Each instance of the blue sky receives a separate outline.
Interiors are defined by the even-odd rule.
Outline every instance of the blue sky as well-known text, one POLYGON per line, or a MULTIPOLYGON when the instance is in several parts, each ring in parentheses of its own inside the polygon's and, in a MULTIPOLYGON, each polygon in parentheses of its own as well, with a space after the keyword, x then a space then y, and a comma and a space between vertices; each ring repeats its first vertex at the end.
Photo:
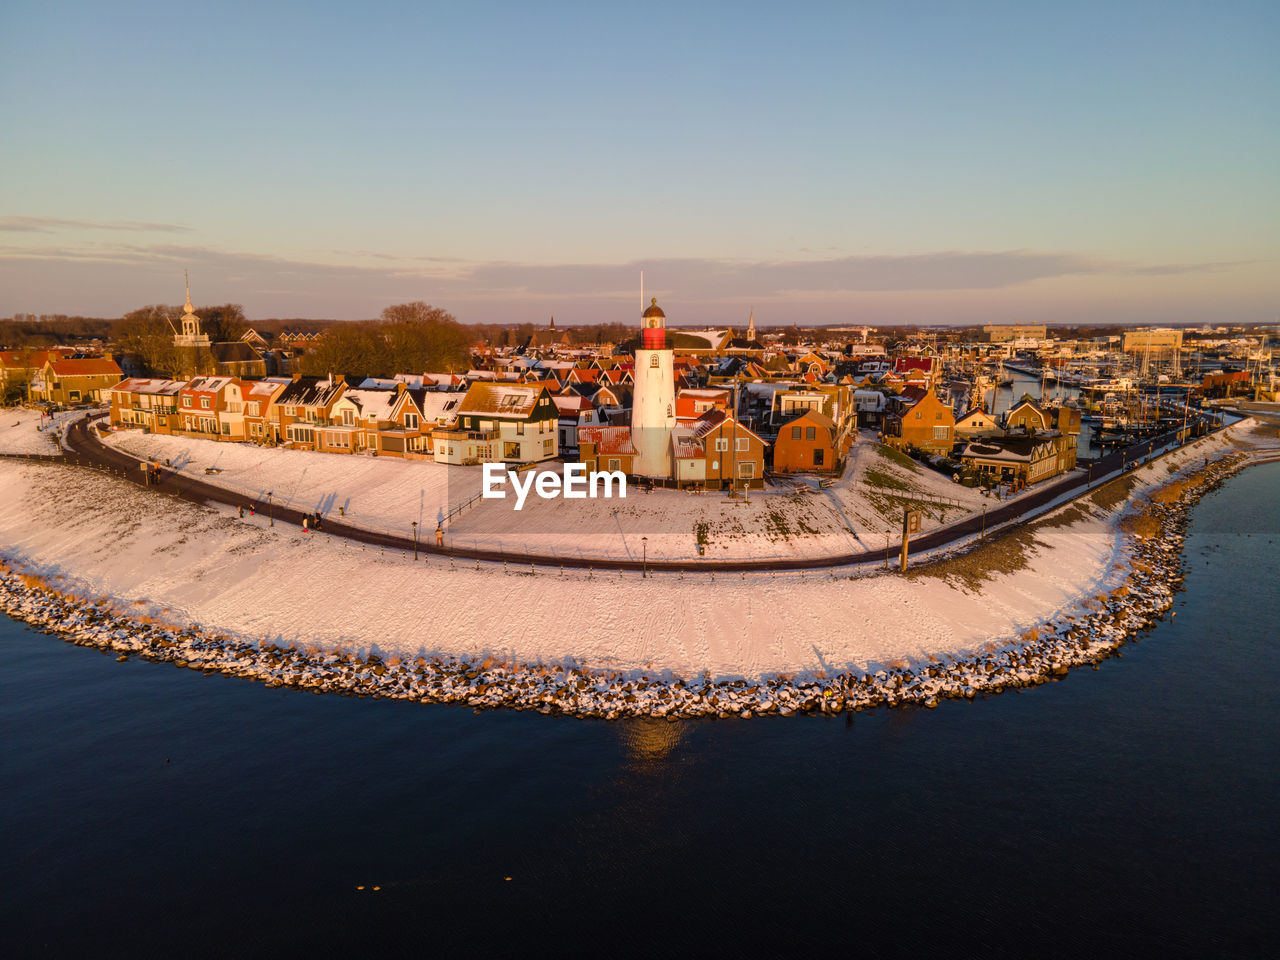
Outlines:
POLYGON ((0 8, 0 304, 0 311, 117 313, 148 302, 181 300, 181 270, 191 268, 196 302, 242 302, 251 316, 372 317, 387 303, 424 298, 470 321, 625 321, 636 317, 639 268, 675 323, 736 322, 754 306, 759 322, 933 322, 999 320, 1276 320, 1280 291, 1280 4, 1261 3, 417 4, 9 3, 0 8))

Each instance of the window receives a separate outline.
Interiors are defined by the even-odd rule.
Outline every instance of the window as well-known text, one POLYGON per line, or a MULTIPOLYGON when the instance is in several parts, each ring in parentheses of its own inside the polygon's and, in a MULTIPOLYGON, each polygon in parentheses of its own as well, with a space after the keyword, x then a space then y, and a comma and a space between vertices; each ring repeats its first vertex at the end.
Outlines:
POLYGON ((543 451, 544 455, 549 456, 553 454, 554 450, 554 443, 552 439, 546 439, 543 443, 543 451))
POLYGON ((200 405, 202 409, 210 409, 210 398, 206 397, 200 397, 200 405))
POLYGON ((609 458, 607 462, 607 470, 612 471, 617 471, 621 470, 621 463, 620 459, 609 458))
POLYGON ((584 422, 591 423, 593 420, 593 413, 590 411, 586 411, 584 417, 584 422))
POLYGON ((791 430, 791 437, 793 440, 797 440, 801 439, 802 428, 799 426, 793 426, 791 430))
POLYGON ((406 412, 404 417, 405 427, 408 429, 417 429, 419 426, 419 415, 415 413, 406 412))
POLYGON ((524 434, 525 430, 525 423, 519 420, 516 424, 516 433, 518 436, 524 434))
POLYGON ((918 419, 922 419, 922 412, 918 411, 915 414, 915 418, 918 419))
POLYGON ((805 428, 805 439, 811 441, 816 440, 816 428, 811 426, 805 428))
POLYGON ((750 445, 749 438, 741 437, 736 439, 736 450, 742 452, 749 451, 750 445))
POLYGON ((739 478, 750 479, 754 477, 754 473, 755 465, 753 461, 746 461, 738 463, 738 472, 739 478))
POLYGON ((948 439, 948 428, 945 426, 935 426, 933 429, 933 436, 935 440, 944 440, 948 439))
POLYGON ((813 452, 815 466, 820 466, 824 465, 824 450, 821 448, 815 448, 813 452))
POLYGON ((659 356, 655 353, 650 356, 650 368, 659 368, 659 356))
POLYGON ((939 411, 935 413, 935 419, 937 420, 941 420, 942 418, 942 413, 943 412, 939 411))
POLYGON ((728 438, 717 438, 715 442, 715 450, 719 452, 724 452, 729 450, 729 445, 728 438))
POLYGON ((516 442, 506 442, 503 444, 504 452, 504 459, 509 460, 518 460, 520 457, 520 444, 516 442))
POLYGON ((352 426, 354 423, 354 412, 349 408, 344 408, 342 411, 342 421, 345 426, 352 426))
POLYGON ((192 407, 192 398, 189 396, 184 396, 182 399, 183 406, 188 407, 192 407))
POLYGON ((221 422, 221 433, 224 435, 230 435, 230 424, 227 422, 221 422))

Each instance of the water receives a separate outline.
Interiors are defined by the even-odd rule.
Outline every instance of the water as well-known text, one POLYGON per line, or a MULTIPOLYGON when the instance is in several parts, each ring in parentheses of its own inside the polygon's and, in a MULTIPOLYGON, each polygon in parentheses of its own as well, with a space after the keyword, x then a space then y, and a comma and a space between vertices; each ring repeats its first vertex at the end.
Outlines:
POLYGON ((818 951, 849 955, 1262 955, 1271 938, 1280 782, 1276 551, 1280 545, 1280 464, 1247 470, 1196 508, 1178 614, 1096 671, 1075 671, 1063 682, 976 702, 830 718, 618 724, 305 694, 96 653, 0 621, 2 765, 0 946, 6 954, 213 956, 311 952, 407 955, 789 955, 818 951))

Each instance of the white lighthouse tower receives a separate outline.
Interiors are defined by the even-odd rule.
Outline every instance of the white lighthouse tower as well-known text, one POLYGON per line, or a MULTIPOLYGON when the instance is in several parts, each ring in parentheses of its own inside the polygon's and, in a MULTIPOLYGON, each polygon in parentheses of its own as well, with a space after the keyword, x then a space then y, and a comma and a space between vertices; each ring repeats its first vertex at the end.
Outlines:
POLYGON ((653 298, 649 307, 644 311, 641 343, 635 354, 631 442, 637 454, 632 465, 637 476, 668 477, 672 476, 670 431, 676 426, 673 363, 673 351, 667 347, 664 312, 653 298))

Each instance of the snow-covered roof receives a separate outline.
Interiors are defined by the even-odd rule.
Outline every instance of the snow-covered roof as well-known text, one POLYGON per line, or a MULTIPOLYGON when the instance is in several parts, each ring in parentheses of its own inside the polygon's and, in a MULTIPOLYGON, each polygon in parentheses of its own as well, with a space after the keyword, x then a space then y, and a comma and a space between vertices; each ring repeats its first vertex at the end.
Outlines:
POLYGON ((348 389, 343 396, 342 400, 350 400, 356 407, 362 418, 382 421, 389 420, 399 395, 395 390, 373 389, 348 389))
POLYGON ((138 378, 129 378, 112 387, 113 391, 152 395, 171 396, 177 395, 182 389, 184 385, 183 381, 164 379, 138 378))
POLYGON ((596 454, 632 454, 636 453, 631 441, 631 427, 626 425, 582 427, 578 430, 579 443, 596 444, 596 454))
POLYGON ((501 415, 517 417, 527 417, 532 413, 544 388, 511 384, 475 383, 468 390, 457 413, 464 415, 501 415))

